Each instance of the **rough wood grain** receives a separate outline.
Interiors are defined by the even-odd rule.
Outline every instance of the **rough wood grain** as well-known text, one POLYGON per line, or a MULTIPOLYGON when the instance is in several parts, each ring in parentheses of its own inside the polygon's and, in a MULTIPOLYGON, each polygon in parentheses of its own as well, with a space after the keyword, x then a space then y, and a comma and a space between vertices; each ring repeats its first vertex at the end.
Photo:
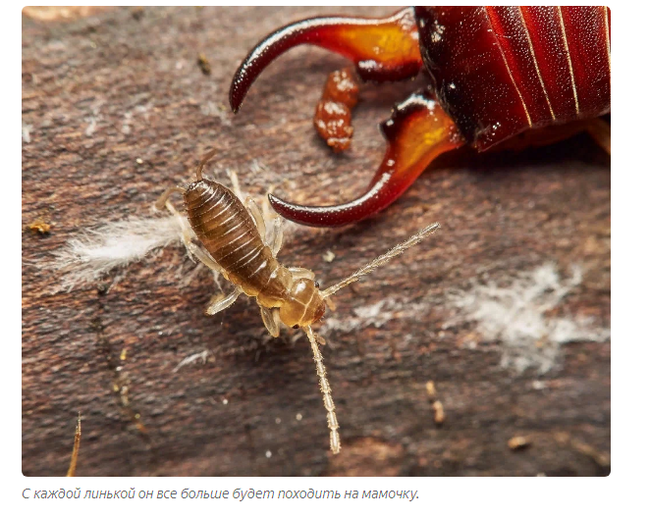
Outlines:
MULTIPOLYGON (((414 85, 365 86, 354 118, 356 132, 351 150, 336 157, 315 137, 310 118, 327 74, 345 62, 315 48, 296 49, 276 62, 261 76, 236 118, 226 108, 229 81, 240 60, 256 41, 279 25, 320 12, 372 13, 362 8, 110 9, 61 20, 23 19, 23 225, 40 218, 54 224, 49 235, 23 230, 23 470, 26 475, 62 476, 67 469, 78 411, 83 415, 83 433, 77 471, 78 476, 121 475, 601 475, 609 472, 610 418, 610 345, 605 331, 593 340, 571 339, 559 345, 545 374, 534 364, 522 372, 504 363, 517 345, 503 337, 488 337, 461 298, 492 281, 505 288, 546 263, 557 264, 561 282, 570 277, 572 264, 582 268, 582 280, 555 306, 531 309, 574 324, 590 317, 591 329, 608 330, 610 315, 610 159, 584 136, 531 152, 477 156, 462 150, 440 160, 390 209, 363 224, 339 230, 297 229, 279 256, 285 263, 313 268, 326 286, 429 222, 439 220, 444 227, 438 235, 335 299, 338 307, 322 327, 329 344, 323 349, 341 425, 343 452, 335 458, 328 452, 325 418, 307 340, 287 329, 275 341, 266 334, 255 305, 242 300, 214 319, 202 315, 215 287, 205 270, 183 288, 175 272, 188 262, 179 248, 171 248, 127 269, 110 291, 94 286, 56 294, 57 275, 45 268, 53 253, 81 230, 136 214, 145 215, 165 186, 185 183, 198 157, 214 146, 221 149, 217 166, 237 169, 244 189, 260 195, 272 184, 294 201, 350 198, 364 187, 382 156, 383 143, 375 126, 414 85), (436 427, 425 384, 432 379, 447 419, 436 427), (173 370, 186 357, 207 350, 208 360, 173 370), (506 444, 513 436, 527 436, 531 446, 514 452, 506 444), (208 59, 212 73, 206 76, 196 62, 201 53, 208 59), (328 249, 336 253, 333 263, 322 260, 328 249)), ((537 347, 543 352, 552 338, 541 336, 537 347)))

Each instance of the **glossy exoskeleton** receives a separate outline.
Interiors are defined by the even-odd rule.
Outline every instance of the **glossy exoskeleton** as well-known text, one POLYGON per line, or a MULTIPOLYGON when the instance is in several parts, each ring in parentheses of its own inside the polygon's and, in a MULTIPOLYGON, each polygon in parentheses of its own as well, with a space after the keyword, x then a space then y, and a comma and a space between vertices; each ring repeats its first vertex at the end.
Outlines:
POLYGON ((610 111, 610 10, 606 7, 510 7, 408 7, 386 18, 370 19, 337 16, 312 18, 285 26, 261 41, 242 62, 233 79, 230 92, 231 107, 236 113, 253 82, 269 63, 288 49, 301 44, 312 44, 334 51, 352 60, 357 67, 331 74, 316 112, 315 123, 319 132, 335 150, 346 149, 352 134, 350 111, 355 104, 358 90, 357 80, 380 82, 414 78, 424 67, 431 84, 396 106, 391 117, 380 126, 388 144, 386 153, 366 192, 354 200, 337 205, 321 207, 296 205, 270 195, 271 204, 280 215, 299 223, 315 226, 336 226, 355 222, 385 208, 398 198, 439 154, 467 144, 482 152, 523 132, 548 134, 549 128, 563 125, 558 138, 587 129, 604 147, 608 146, 608 129, 598 117, 610 111))

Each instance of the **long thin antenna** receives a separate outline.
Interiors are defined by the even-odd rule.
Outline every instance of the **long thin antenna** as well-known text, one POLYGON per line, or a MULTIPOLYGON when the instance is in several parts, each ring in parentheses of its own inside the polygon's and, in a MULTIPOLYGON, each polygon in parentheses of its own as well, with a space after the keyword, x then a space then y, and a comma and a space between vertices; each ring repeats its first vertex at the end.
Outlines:
POLYGON ((206 163, 218 153, 218 149, 214 149, 203 157, 197 168, 196 173, 196 177, 198 181, 202 180, 202 171, 206 163))
POLYGON ((331 451, 335 454, 340 453, 340 438, 337 430, 339 427, 335 412, 335 407, 331 393, 331 388, 326 377, 326 370, 324 366, 323 359, 318 346, 315 335, 310 326, 302 327, 309 340, 312 349, 321 391, 322 392, 324 405, 327 412, 328 427, 330 430, 330 445, 331 451))
POLYGON ((323 298, 329 297, 341 289, 352 283, 358 281, 361 277, 366 275, 385 264, 393 258, 401 254, 411 247, 417 244, 440 228, 440 224, 436 222, 422 229, 405 241, 397 245, 384 254, 378 257, 352 274, 352 275, 336 284, 324 290, 322 293, 323 298))

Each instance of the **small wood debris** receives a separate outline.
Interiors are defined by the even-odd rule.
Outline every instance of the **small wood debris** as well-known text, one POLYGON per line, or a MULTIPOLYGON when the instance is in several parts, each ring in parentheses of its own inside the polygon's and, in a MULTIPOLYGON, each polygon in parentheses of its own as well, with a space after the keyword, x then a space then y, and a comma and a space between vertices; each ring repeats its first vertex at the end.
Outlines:
POLYGON ((197 61, 197 63, 203 74, 207 76, 211 74, 211 67, 209 62, 207 58, 204 54, 199 54, 197 61))
POLYGON ((131 9, 131 14, 134 19, 138 21, 142 19, 144 15, 144 8, 141 6, 136 6, 131 9))
POLYGON ((40 218, 37 218, 31 223, 26 227, 31 231, 38 234, 45 235, 50 233, 51 229, 54 224, 50 224, 40 218))
POLYGON ((77 460, 80 447, 81 433, 81 412, 78 413, 77 424, 75 430, 74 444, 68 471, 67 472, 66 477, 74 477, 76 472, 77 460))
POLYGON ((426 387, 427 393, 430 398, 434 399, 436 395, 436 391, 434 382, 430 380, 426 383, 426 387))
POLYGON ((330 263, 334 260, 336 256, 334 252, 330 250, 327 250, 322 256, 323 260, 328 263, 330 263))
POLYGON ((581 441, 572 438, 571 442, 571 446, 577 451, 589 457, 596 462, 599 466, 604 467, 608 467, 610 464, 610 460, 609 455, 605 453, 601 453, 591 446, 581 441))
POLYGON ((522 450, 528 448, 532 443, 528 437, 522 436, 514 436, 508 440, 508 446, 511 450, 516 451, 522 450))
POLYGON ((435 424, 439 426, 443 424, 446 418, 443 405, 441 401, 437 398, 437 393, 434 382, 431 380, 426 382, 426 389, 429 400, 433 411, 434 419, 435 424))
POLYGON ((445 415, 443 406, 442 402, 436 400, 432 405, 434 413, 434 422, 439 425, 443 424, 445 420, 445 415))

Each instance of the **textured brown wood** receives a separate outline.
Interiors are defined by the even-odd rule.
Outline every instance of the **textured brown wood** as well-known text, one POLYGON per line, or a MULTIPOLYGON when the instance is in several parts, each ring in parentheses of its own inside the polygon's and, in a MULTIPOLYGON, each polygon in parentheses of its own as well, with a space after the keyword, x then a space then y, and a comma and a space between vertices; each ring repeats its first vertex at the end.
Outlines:
POLYGON ((271 66, 252 89, 239 115, 233 117, 225 106, 230 77, 253 44, 276 27, 315 13, 389 14, 391 8, 189 9, 110 9, 65 19, 41 20, 25 16, 23 24, 23 190, 23 222, 26 227, 40 218, 53 225, 47 235, 25 228, 23 237, 23 470, 26 475, 62 476, 68 466, 78 411, 84 416, 77 475, 538 475, 601 475, 609 472, 610 418, 610 345, 608 340, 564 344, 555 367, 543 375, 533 368, 521 373, 500 366, 503 347, 478 335, 475 323, 449 305, 449 295, 492 279, 505 286, 519 274, 553 261, 565 277, 572 263, 582 265, 585 279, 551 312, 555 315, 591 317, 598 328, 610 326, 609 158, 585 136, 546 149, 478 156, 462 150, 440 160, 392 207, 356 227, 334 230, 297 229, 279 256, 285 263, 315 269, 322 285, 328 285, 432 220, 444 225, 438 235, 337 297, 324 353, 341 425, 343 452, 334 458, 327 449, 327 427, 306 337, 286 329, 276 341, 266 334, 255 304, 240 300, 225 313, 209 319, 202 313, 215 288, 207 271, 182 288, 175 273, 186 260, 180 248, 171 248, 127 269, 108 293, 101 285, 53 295, 58 276, 46 268, 52 253, 85 228, 135 214, 143 215, 166 186, 187 181, 198 157, 214 146, 220 148, 219 167, 237 168, 243 188, 260 195, 272 184, 294 201, 325 201, 351 197, 364 187, 382 156, 383 143, 375 126, 414 85, 364 86, 354 117, 356 132, 351 150, 335 157, 315 135, 310 119, 328 73, 344 64, 338 57, 310 48, 296 49, 271 66), (437 427, 425 384, 432 379, 447 419, 437 427), (353 311, 385 300, 384 314, 364 319, 353 311), (173 370, 184 358, 209 349, 208 361, 173 370), (509 439, 525 435, 531 446, 515 451, 508 447, 509 439), (210 64, 211 74, 196 62, 202 54, 210 64), (332 263, 322 259, 328 249, 337 255, 332 263), (128 390, 128 402, 113 391, 128 390))

